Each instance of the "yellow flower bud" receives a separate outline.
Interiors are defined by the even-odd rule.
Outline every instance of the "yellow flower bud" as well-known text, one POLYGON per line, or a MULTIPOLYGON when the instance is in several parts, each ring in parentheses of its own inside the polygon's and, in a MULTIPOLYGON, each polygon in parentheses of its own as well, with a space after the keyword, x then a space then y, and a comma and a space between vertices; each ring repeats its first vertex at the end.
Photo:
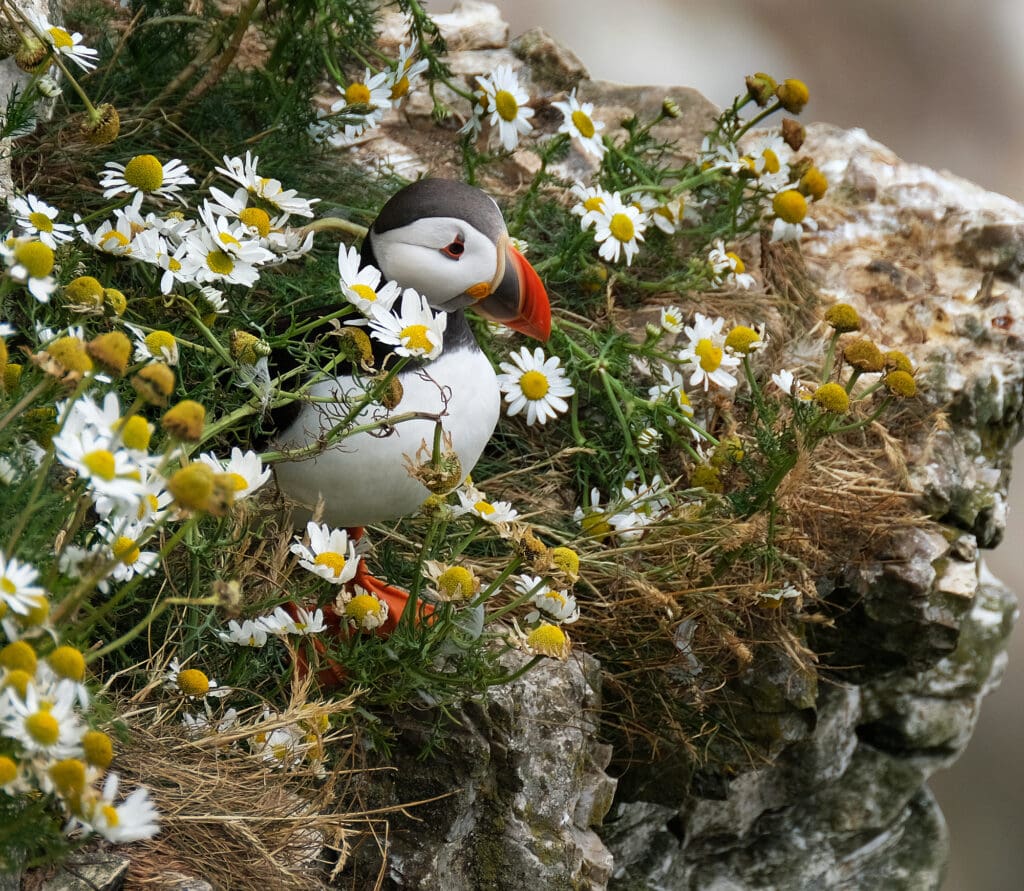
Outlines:
POLYGON ((569 637, 559 626, 546 623, 543 623, 536 628, 529 632, 526 639, 526 645, 533 652, 562 660, 567 659, 571 648, 569 637))
POLYGON ((73 306, 96 310, 103 306, 104 298, 104 289, 102 284, 95 278, 91 276, 80 276, 68 283, 63 290, 64 300, 73 306))
POLYGON ((81 652, 76 648, 69 645, 62 645, 49 654, 47 661, 50 666, 59 677, 79 682, 83 680, 85 672, 85 661, 81 652))
POLYGON ((31 675, 35 674, 38 662, 34 649, 26 641, 20 640, 9 643, 0 649, 0 666, 9 670, 19 670, 24 671, 31 675))
POLYGON ((915 379, 910 373, 900 370, 894 370, 885 375, 884 379, 884 385, 891 394, 903 398, 909 398, 917 395, 917 387, 915 379))
POLYGON ((873 341, 865 337, 860 337, 844 345, 843 354, 846 362, 859 371, 869 373, 880 372, 884 366, 884 357, 873 341))
POLYGON ((812 399, 826 412, 838 414, 845 413, 849 408, 849 397, 844 388, 836 383, 827 383, 817 388, 812 399))
POLYGON ((121 291, 112 287, 104 288, 104 300, 105 304, 115 316, 121 317, 127 308, 127 299, 121 291))
POLYGON ((183 441, 198 442, 201 437, 205 420, 205 408, 198 402, 186 399, 176 404, 163 415, 162 424, 165 430, 172 436, 183 441))
POLYGON ((175 376, 170 367, 163 363, 156 362, 144 366, 132 379, 132 385, 141 397, 151 404, 161 406, 166 405, 169 397, 173 392, 175 384, 175 376))
POLYGON ((799 114, 809 101, 809 91, 805 83, 797 79, 787 79, 775 89, 776 95, 785 110, 793 114, 799 114))
POLYGON ((215 479, 215 472, 210 466, 202 462, 194 462, 178 470, 170 477, 167 487, 176 504, 186 509, 200 511, 206 510, 214 491, 215 479))
POLYGON ((105 369, 120 377, 126 372, 131 357, 132 347, 130 340, 123 332, 115 331, 96 336, 86 347, 87 354, 105 369))
POLYGON ((799 182, 799 190, 814 201, 820 200, 826 193, 828 186, 828 182, 825 176, 817 167, 811 166, 802 176, 799 182))
POLYGON ((834 328, 836 332, 843 333, 860 330, 861 326, 861 319, 856 309, 848 304, 844 303, 836 303, 825 314, 825 321, 834 328))
POLYGON ((82 746, 85 759, 88 765, 106 770, 113 761, 113 748, 111 739, 106 733, 96 730, 89 730, 84 733, 82 739, 82 746))

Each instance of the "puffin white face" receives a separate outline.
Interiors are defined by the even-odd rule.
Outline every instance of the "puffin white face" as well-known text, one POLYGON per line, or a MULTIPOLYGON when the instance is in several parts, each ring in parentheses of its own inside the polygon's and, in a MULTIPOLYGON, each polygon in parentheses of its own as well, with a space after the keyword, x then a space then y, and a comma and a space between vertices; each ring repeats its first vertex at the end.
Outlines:
POLYGON ((505 265, 505 237, 498 243, 465 220, 454 217, 432 216, 417 219, 405 225, 372 234, 372 248, 379 267, 383 275, 405 287, 410 287, 426 297, 434 309, 450 311, 464 307, 494 290, 504 273, 505 265))

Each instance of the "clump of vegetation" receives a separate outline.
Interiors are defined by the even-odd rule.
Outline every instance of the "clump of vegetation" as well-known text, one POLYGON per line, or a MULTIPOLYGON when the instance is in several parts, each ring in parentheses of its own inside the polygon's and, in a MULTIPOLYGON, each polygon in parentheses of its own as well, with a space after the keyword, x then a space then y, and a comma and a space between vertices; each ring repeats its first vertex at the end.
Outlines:
MULTIPOLYGON (((0 249, 0 624, 0 854, 7 869, 55 861, 95 834, 115 842, 187 838, 202 815, 182 809, 183 776, 219 777, 210 824, 246 798, 240 778, 275 771, 282 794, 260 807, 288 812, 274 869, 281 885, 309 883, 319 847, 333 847, 342 866, 357 817, 327 813, 328 796, 361 749, 325 743, 353 733, 386 753, 394 710, 416 708, 439 714, 581 644, 602 662, 610 689, 607 728, 625 758, 670 747, 700 760, 714 739, 724 760, 763 741, 728 717, 762 659, 814 678, 806 627, 821 620, 813 581, 856 553, 869 515, 884 529, 911 519, 905 500, 873 467, 884 448, 869 432, 917 392, 910 361, 869 341, 852 306, 831 307, 817 356, 798 369, 778 366, 784 326, 807 316, 807 304, 786 307, 752 271, 752 234, 799 278, 798 243, 827 187, 791 117, 775 131, 750 133, 777 112, 799 113, 809 97, 804 83, 754 74, 690 160, 655 135, 680 112, 669 97, 653 119, 632 118, 611 133, 578 96, 532 97, 507 65, 463 83, 450 73, 440 33, 415 0, 399 0, 409 30, 396 56, 378 47, 375 3, 307 0, 271 9, 246 1, 233 16, 186 3, 76 4, 61 27, 3 0, 4 43, 30 77, 8 97, 2 126, 15 184, 0 249), (435 121, 470 182, 492 176, 512 150, 536 152, 539 172, 524 190, 506 198, 505 216, 554 296, 553 336, 545 349, 509 344, 478 319, 475 331, 499 369, 507 417, 471 480, 451 461, 443 414, 407 469, 435 493, 417 515, 374 530, 370 547, 314 518, 297 532, 269 477, 276 462, 297 457, 266 445, 272 410, 302 400, 344 360, 363 389, 337 397, 339 421, 316 450, 408 420, 395 401, 396 376, 408 361, 437 355, 432 318, 413 339, 399 293, 350 248, 402 178, 369 175, 334 152, 361 140, 416 91, 430 91, 435 121), (360 561, 410 592, 414 606, 394 622, 386 601, 354 584, 360 561), (570 150, 594 159, 591 182, 566 182, 557 171, 570 150), (398 331, 398 362, 374 365, 370 339, 398 331), (534 128, 534 106, 546 101, 563 116, 556 133, 534 128), (314 102, 325 71, 338 82, 331 103, 314 102), (195 759, 197 767, 172 776, 155 768, 195 759), (57 98, 52 119, 36 112, 57 98)), ((246 837, 223 837, 204 851, 249 862, 246 837)), ((171 861, 193 847, 176 841, 161 854, 171 861)))

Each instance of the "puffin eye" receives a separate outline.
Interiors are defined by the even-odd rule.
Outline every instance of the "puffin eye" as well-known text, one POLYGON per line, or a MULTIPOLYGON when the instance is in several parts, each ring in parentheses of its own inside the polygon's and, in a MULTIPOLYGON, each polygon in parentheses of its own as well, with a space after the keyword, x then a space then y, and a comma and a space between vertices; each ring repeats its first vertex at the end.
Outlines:
POLYGON ((463 237, 459 234, 450 244, 440 249, 440 252, 451 259, 458 260, 465 251, 465 246, 463 237))

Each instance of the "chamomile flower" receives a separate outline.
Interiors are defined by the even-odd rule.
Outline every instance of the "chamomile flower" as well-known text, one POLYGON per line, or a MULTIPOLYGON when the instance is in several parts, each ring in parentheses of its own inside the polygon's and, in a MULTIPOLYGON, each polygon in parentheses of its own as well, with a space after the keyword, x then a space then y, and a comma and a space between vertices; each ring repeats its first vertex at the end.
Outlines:
POLYGON ((434 314, 425 297, 420 296, 415 290, 408 288, 403 291, 401 309, 398 315, 376 306, 371 310, 372 314, 369 325, 371 333, 380 342, 393 347, 396 355, 417 357, 430 360, 435 359, 441 354, 448 317, 445 313, 434 314))
POLYGON ((571 209, 571 213, 580 217, 581 230, 585 231, 596 223, 599 218, 605 213, 606 203, 611 197, 611 193, 597 186, 585 186, 577 181, 571 188, 571 192, 578 200, 571 209))
POLYGON ((293 620, 293 629, 291 633, 305 636, 322 633, 326 628, 322 609, 309 610, 296 605, 293 620))
POLYGON ((115 804, 119 786, 119 774, 111 771, 107 776, 101 794, 85 796, 82 802, 80 814, 74 819, 86 833, 93 832, 114 843, 126 843, 153 837, 159 832, 159 813, 150 800, 148 790, 143 787, 137 788, 121 802, 115 804))
POLYGON ((707 258, 712 270, 712 282, 717 286, 736 287, 749 290, 755 283, 754 277, 745 272, 745 265, 740 257, 734 252, 725 250, 724 242, 720 239, 716 239, 707 258))
POLYGON ((229 231, 224 220, 224 228, 212 233, 205 228, 196 233, 191 233, 186 239, 188 249, 182 261, 183 274, 192 278, 198 283, 214 282, 252 287, 260 277, 257 267, 273 259, 273 254, 249 239, 242 226, 238 228, 237 235, 229 231))
POLYGON ((354 246, 347 249, 343 246, 339 246, 338 263, 340 286, 345 297, 365 315, 370 315, 375 307, 390 311, 401 290, 396 282, 388 281, 381 287, 382 273, 375 267, 368 264, 360 268, 360 253, 354 246))
POLYGON ((479 518, 491 524, 507 524, 518 518, 518 512, 512 507, 510 502, 500 501, 490 502, 482 492, 471 486, 467 486, 456 491, 461 505, 451 508, 455 516, 468 514, 479 518))
POLYGON ((52 249, 56 248, 59 243, 71 241, 74 237, 74 228, 70 225, 55 222, 60 211, 30 193, 24 197, 16 196, 10 200, 10 209, 23 235, 33 236, 52 249))
POLYGON ((262 621, 247 619, 240 623, 236 620, 229 620, 227 631, 218 632, 218 636, 221 640, 243 646, 255 648, 261 648, 266 644, 269 631, 262 621))
POLYGON ((639 453, 645 455, 657 453, 662 440, 662 434, 658 429, 652 426, 648 426, 639 433, 636 438, 636 443, 639 453))
POLYGON ((162 294, 169 294, 176 283, 195 284, 193 277, 185 267, 184 262, 188 249, 187 243, 182 242, 172 247, 164 236, 156 229, 147 229, 136 233, 131 243, 130 251, 132 259, 159 267, 163 273, 160 280, 160 289, 162 294))
POLYGON ((640 538, 647 527, 656 521, 669 508, 669 502, 664 493, 664 487, 660 475, 655 475, 649 483, 641 482, 637 471, 630 471, 621 489, 622 509, 609 517, 608 522, 622 540, 628 541, 640 538))
POLYGON ((602 121, 593 121, 594 104, 589 102, 580 103, 576 95, 575 87, 565 102, 552 102, 553 106, 563 113, 564 120, 558 131, 578 140, 584 151, 600 160, 605 153, 606 149, 599 134, 605 125, 602 121))
POLYGON ((344 608, 344 615, 351 625, 361 630, 371 631, 383 625, 388 620, 389 610, 387 602, 360 588, 357 588, 358 593, 346 602, 344 608))
POLYGON ((126 207, 115 209, 113 220, 106 220, 93 232, 83 223, 78 223, 77 227, 80 238, 97 250, 116 256, 131 256, 133 251, 133 243, 139 231, 148 227, 138 214, 144 194, 137 192, 126 207))
POLYGON ((5 238, 0 243, 0 253, 8 269, 8 274, 12 280, 25 285, 34 298, 41 303, 47 303, 57 287, 56 279, 50 274, 54 267, 54 255, 51 247, 39 240, 22 238, 5 238))
POLYGON ((86 481, 89 492, 93 497, 100 495, 118 503, 125 509, 134 510, 143 494, 143 487, 140 478, 139 467, 142 462, 123 448, 112 447, 110 437, 103 437, 88 429, 78 433, 63 431, 52 439, 57 461, 76 471, 79 477, 86 481))
POLYGON ((684 320, 682 313, 678 306, 674 306, 662 307, 660 314, 660 324, 663 330, 669 333, 676 334, 682 332, 684 320))
POLYGON ((536 422, 543 425, 569 409, 564 397, 572 396, 576 391, 567 379, 558 357, 546 358, 543 350, 538 346, 532 353, 526 346, 509 354, 512 363, 504 362, 499 364, 503 373, 498 375, 498 383, 508 405, 507 413, 511 418, 526 409, 526 423, 531 426, 536 422))
POLYGON ((173 658, 170 663, 164 676, 164 686, 174 692, 185 696, 191 700, 202 699, 208 697, 221 698, 228 695, 232 692, 231 688, 220 687, 215 679, 211 678, 202 671, 194 668, 183 668, 177 658, 173 658))
POLYGON ((785 143, 782 136, 772 133, 754 138, 751 142, 749 148, 744 157, 748 159, 750 167, 759 177, 780 175, 784 179, 788 179, 790 149, 785 143))
POLYGON ((601 493, 597 487, 593 487, 589 494, 589 503, 586 507, 579 505, 574 509, 573 518, 587 537, 602 539, 612 532, 612 528, 608 521, 607 509, 602 504, 601 493))
POLYGON ((477 76, 476 80, 486 99, 485 114, 490 114, 490 124, 492 128, 497 127, 499 141, 505 150, 511 152, 517 147, 520 135, 528 134, 533 128, 529 120, 534 114, 534 110, 526 105, 530 97, 521 87, 516 74, 509 65, 499 65, 490 76, 477 76))
POLYGON ((782 368, 779 372, 771 374, 771 380, 779 390, 788 395, 794 395, 794 389, 795 377, 793 372, 782 368))
POLYGON ((424 564, 424 570, 431 583, 427 590, 429 598, 441 602, 464 602, 475 596, 480 588, 480 581, 470 569, 459 564, 449 565, 428 559, 424 564))
POLYGON ((42 33, 53 52, 72 61, 82 69, 87 71, 95 68, 98 51, 82 44, 83 35, 77 32, 70 33, 63 28, 55 26, 43 15, 30 11, 27 14, 37 29, 42 33))
POLYGON ((0 704, 6 698, 6 703, 0 707, 0 735, 18 741, 29 755, 39 755, 53 759, 72 757, 79 751, 81 739, 85 729, 79 720, 74 707, 75 691, 71 685, 59 685, 53 698, 42 699, 34 684, 26 686, 24 697, 19 696, 10 686, 5 690, 6 697, 0 696, 0 704))
POLYGON ((182 186, 196 183, 194 178, 188 174, 188 169, 180 160, 176 159, 163 163, 153 155, 145 154, 134 157, 124 165, 108 161, 100 178, 104 198, 110 198, 122 194, 132 195, 136 193, 163 198, 173 198, 184 201, 180 194, 182 186))
POLYGON ((305 529, 310 543, 306 546, 297 538, 290 548, 291 552, 299 557, 300 565, 333 584, 342 584, 349 581, 355 576, 359 563, 354 542, 350 540, 346 531, 342 529, 332 529, 325 524, 317 524, 310 521, 305 529))
POLYGON ((427 59, 413 60, 418 50, 418 39, 414 38, 409 45, 402 44, 399 49, 399 56, 394 66, 389 72, 390 99, 394 108, 398 108, 403 100, 414 87, 419 78, 429 68, 427 59))
POLYGON ((722 330, 725 323, 723 318, 712 319, 697 312, 693 326, 686 326, 684 330, 689 342, 679 353, 680 361, 692 363, 693 371, 688 383, 692 387, 701 386, 706 392, 712 384, 723 389, 736 388, 737 380, 732 371, 742 363, 740 359, 727 353, 725 349, 725 335, 722 330))
POLYGON ((158 569, 160 564, 160 555, 156 552, 142 550, 139 541, 147 536, 148 524, 126 524, 120 523, 113 527, 102 525, 97 528, 109 550, 107 558, 117 561, 109 575, 98 583, 100 590, 106 593, 111 589, 110 581, 125 582, 136 576, 148 577, 158 569))
POLYGON ((265 467, 259 454, 251 450, 244 452, 237 446, 232 448, 230 457, 226 462, 210 453, 202 453, 198 459, 210 466, 215 472, 229 476, 236 501, 246 498, 264 485, 271 477, 271 468, 265 467))
POLYGON ((686 196, 680 195, 665 202, 651 207, 648 213, 648 219, 659 229, 667 234, 674 234, 684 222, 695 223, 700 222, 700 215, 694 206, 686 200, 686 196))
POLYGON ((385 112, 393 105, 390 97, 392 89, 391 71, 387 70, 371 75, 370 69, 366 68, 363 80, 353 80, 346 86, 337 85, 342 97, 330 107, 331 114, 340 115, 344 125, 339 142, 346 143, 363 134, 366 130, 376 127, 381 121, 385 112))
POLYGON ((147 332, 136 326, 126 322, 125 327, 133 334, 135 341, 135 347, 132 361, 137 362, 159 361, 171 366, 176 366, 180 358, 178 343, 172 334, 163 330, 155 330, 147 332))
POLYGON ((259 157, 253 157, 248 150, 243 158, 223 156, 224 167, 216 167, 216 171, 236 183, 257 199, 268 204, 280 214, 300 216, 310 218, 314 216, 312 205, 321 199, 306 199, 299 197, 296 190, 284 189, 279 180, 262 176, 258 171, 259 157))
POLYGON ((643 233, 647 225, 643 212, 634 204, 624 205, 617 192, 605 198, 603 212, 594 218, 595 240, 600 244, 599 255, 609 262, 618 262, 620 253, 624 253, 627 266, 631 264, 633 258, 639 250, 638 241, 644 241, 643 233))
POLYGON ((530 595, 530 599, 535 609, 524 617, 525 622, 532 623, 538 621, 542 615, 548 620, 561 624, 571 624, 579 618, 579 610, 575 598, 565 590, 554 589, 540 577, 526 574, 519 576, 515 584, 516 590, 522 595, 530 595))
POLYGON ((5 608, 0 611, 0 615, 9 610, 24 616, 37 606, 39 598, 47 596, 45 590, 36 583, 39 573, 32 565, 13 558, 7 559, 0 550, 0 604, 5 608))
POLYGON ((282 607, 278 605, 270 615, 261 617, 257 621, 268 633, 277 636, 285 636, 298 633, 298 629, 292 616, 282 607))
POLYGON ((772 207, 775 217, 772 228, 771 241, 795 241, 799 239, 805 229, 816 231, 818 226, 815 221, 807 216, 807 202, 803 195, 795 189, 786 189, 775 194, 772 200, 772 207))

